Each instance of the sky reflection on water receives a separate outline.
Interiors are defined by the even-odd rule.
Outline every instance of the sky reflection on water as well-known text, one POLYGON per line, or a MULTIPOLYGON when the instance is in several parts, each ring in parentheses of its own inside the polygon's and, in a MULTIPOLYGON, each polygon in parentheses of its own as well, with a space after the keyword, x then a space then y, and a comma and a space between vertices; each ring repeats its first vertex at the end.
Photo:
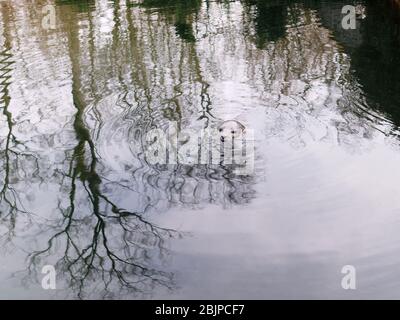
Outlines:
POLYGON ((341 29, 341 9, 347 1, 260 1, 145 0, 140 5, 125 1, 6 1, 0 2, 0 298, 37 298, 56 297, 81 298, 399 298, 400 287, 398 231, 400 227, 399 171, 400 77, 399 16, 390 1, 359 1, 366 6, 367 18, 358 21, 357 30, 341 29), (201 165, 152 166, 134 146, 142 146, 146 133, 155 128, 164 130, 174 122, 180 130, 200 130, 234 118, 255 132, 255 172, 249 176, 236 176, 228 167, 201 165), (40 288, 41 266, 54 263, 58 273, 58 289, 53 293, 40 288), (348 263, 357 267, 358 290, 345 292, 341 287, 341 268, 348 263), (56 30, 44 30, 41 26, 42 13, 38 9, 46 2, 56 5, 56 30))

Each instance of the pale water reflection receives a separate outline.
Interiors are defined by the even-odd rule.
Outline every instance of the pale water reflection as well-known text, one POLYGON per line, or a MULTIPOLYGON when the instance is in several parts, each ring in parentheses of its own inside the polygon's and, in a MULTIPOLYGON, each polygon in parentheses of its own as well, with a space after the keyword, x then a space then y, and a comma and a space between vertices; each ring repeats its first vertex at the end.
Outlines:
POLYGON ((341 9, 347 1, 209 1, 205 0, 81 1, 10 1, 0 1, 0 165, 0 298, 346 298, 399 298, 400 292, 400 198, 399 141, 400 61, 400 9, 391 1, 357 1, 366 7, 366 18, 358 21, 356 30, 341 29, 341 9), (165 130, 174 122, 182 133, 212 127, 225 120, 236 120, 255 131, 255 170, 251 175, 236 176, 229 167, 202 165, 152 165, 146 160, 144 142, 146 133, 155 128, 165 130), (45 291, 40 287, 41 267, 54 264, 57 271, 57 291, 45 291), (341 267, 350 264, 357 268, 357 291, 344 291, 341 286, 341 267), (56 28, 48 31, 42 27, 42 5, 51 4, 56 7, 56 28))

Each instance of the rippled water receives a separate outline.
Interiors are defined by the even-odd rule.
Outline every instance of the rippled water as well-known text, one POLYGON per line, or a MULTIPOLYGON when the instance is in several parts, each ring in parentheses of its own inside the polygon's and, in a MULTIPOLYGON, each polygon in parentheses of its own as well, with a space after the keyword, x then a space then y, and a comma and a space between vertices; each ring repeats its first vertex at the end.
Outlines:
POLYGON ((400 10, 393 1, 356 1, 365 6, 365 17, 359 17, 356 30, 343 30, 341 9, 349 1, 269 1, 145 0, 141 1, 2 0, 0 8, 0 298, 400 298, 400 149, 399 145, 400 105, 400 10), (173 124, 181 132, 198 132, 228 120, 236 120, 255 132, 255 168, 250 175, 235 175, 230 167, 215 165, 153 165, 146 160, 143 144, 146 134, 156 128, 166 131, 173 124), (55 265, 57 273, 57 291, 41 289, 43 265, 55 265), (357 290, 342 290, 342 266, 353 265, 357 271, 357 290), (43 5, 55 5, 55 29, 42 28, 43 5))

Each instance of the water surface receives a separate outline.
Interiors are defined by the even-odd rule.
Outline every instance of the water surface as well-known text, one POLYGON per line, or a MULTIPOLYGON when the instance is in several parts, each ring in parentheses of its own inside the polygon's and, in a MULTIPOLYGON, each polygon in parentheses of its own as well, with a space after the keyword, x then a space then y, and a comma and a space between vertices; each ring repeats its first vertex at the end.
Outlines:
POLYGON ((43 1, 4 0, 0 6, 0 298, 173 298, 238 298, 400 298, 400 159, 399 136, 400 114, 400 9, 391 1, 357 1, 366 8, 364 19, 358 19, 356 31, 341 28, 343 1, 271 1, 143 0, 140 4, 129 0, 43 1), (176 125, 179 132, 197 132, 233 118, 255 132, 255 169, 250 175, 235 175, 230 167, 209 165, 153 165, 146 160, 143 144, 147 132, 176 125), (55 265, 57 272, 57 291, 46 291, 40 286, 43 265, 55 265), (342 290, 342 266, 353 265, 357 271, 357 290, 342 290), (42 27, 43 5, 54 5, 56 17, 55 30, 42 27))

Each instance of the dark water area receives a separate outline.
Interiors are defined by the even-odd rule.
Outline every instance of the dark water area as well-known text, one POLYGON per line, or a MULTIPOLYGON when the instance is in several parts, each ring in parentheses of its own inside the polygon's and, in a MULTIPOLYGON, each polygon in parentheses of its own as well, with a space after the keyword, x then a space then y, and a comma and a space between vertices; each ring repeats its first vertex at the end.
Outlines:
POLYGON ((395 1, 266 1, 148 0, 138 1, 76 0, 0 0, 0 298, 48 298, 167 299, 368 298, 400 298, 400 104, 400 5, 395 1), (225 121, 236 121, 254 133, 254 168, 246 174, 237 174, 232 166, 186 162, 152 163, 146 156, 149 131, 169 132, 171 127, 188 138, 208 128, 219 128, 225 121), (358 6, 356 30, 342 28, 342 8, 350 3, 358 6), (57 290, 42 290, 42 267, 52 264, 57 272, 57 290), (345 264, 357 269, 357 290, 344 290, 341 284, 345 264), (55 8, 55 28, 43 28, 44 5, 55 8))

